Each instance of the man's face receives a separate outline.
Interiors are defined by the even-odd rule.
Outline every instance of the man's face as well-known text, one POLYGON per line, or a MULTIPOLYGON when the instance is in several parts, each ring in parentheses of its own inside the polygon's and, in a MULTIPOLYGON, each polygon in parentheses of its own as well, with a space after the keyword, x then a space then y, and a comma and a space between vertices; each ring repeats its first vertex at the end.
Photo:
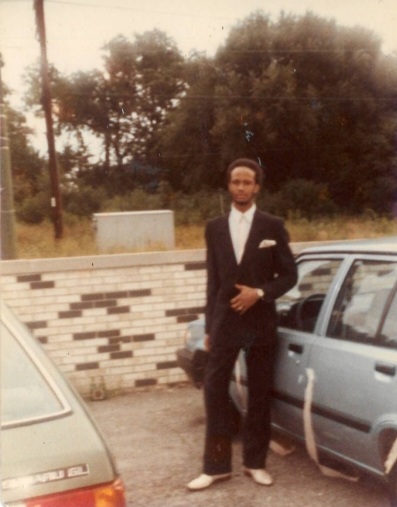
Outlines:
POLYGON ((259 191, 259 185, 256 181, 256 174, 252 169, 242 166, 240 166, 233 169, 231 173, 228 188, 230 195, 235 206, 241 211, 247 210, 253 203, 256 195, 259 191))

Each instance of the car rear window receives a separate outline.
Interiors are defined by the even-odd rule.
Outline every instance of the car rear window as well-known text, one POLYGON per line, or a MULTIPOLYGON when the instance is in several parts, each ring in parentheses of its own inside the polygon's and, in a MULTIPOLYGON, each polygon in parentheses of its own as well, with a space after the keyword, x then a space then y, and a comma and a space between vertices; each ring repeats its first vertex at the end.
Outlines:
POLYGON ((1 323, 1 352, 0 356, 1 388, 1 426, 4 427, 32 423, 40 420, 54 417, 65 412, 66 408, 61 396, 52 380, 41 363, 35 360, 34 355, 22 346, 7 326, 1 323))

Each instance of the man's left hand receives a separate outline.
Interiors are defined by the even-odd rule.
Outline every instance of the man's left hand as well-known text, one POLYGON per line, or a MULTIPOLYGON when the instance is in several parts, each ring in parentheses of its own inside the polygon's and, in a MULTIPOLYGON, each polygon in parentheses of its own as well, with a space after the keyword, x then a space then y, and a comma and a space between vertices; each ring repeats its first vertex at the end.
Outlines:
POLYGON ((230 304, 232 309, 236 312, 242 315, 258 301, 259 297, 256 289, 248 286, 236 284, 235 287, 240 291, 238 295, 231 299, 230 304))

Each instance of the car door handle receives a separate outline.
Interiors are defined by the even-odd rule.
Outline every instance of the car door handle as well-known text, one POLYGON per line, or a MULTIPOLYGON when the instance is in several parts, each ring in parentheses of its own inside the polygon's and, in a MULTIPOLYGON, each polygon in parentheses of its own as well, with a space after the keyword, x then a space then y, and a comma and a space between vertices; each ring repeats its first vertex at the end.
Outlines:
POLYGON ((299 354, 302 354, 304 349, 302 345, 291 343, 290 343, 288 347, 289 351, 299 354))
POLYGON ((396 372, 396 367, 394 366, 389 365, 381 363, 376 363, 375 366, 375 371, 376 371, 383 374, 391 376, 395 376, 396 372))

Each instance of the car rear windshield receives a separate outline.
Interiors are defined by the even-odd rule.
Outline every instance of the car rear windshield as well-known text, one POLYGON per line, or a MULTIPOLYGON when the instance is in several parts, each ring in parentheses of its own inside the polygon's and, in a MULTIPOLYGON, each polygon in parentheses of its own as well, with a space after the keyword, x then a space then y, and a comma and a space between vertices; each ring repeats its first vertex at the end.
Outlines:
POLYGON ((41 363, 34 358, 34 353, 30 352, 17 340, 12 331, 2 321, 1 326, 0 382, 1 388, 1 426, 3 427, 33 423, 39 420, 55 417, 66 412, 66 405, 62 400, 62 395, 58 393, 53 381, 41 363))

